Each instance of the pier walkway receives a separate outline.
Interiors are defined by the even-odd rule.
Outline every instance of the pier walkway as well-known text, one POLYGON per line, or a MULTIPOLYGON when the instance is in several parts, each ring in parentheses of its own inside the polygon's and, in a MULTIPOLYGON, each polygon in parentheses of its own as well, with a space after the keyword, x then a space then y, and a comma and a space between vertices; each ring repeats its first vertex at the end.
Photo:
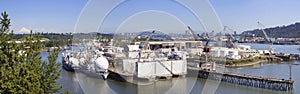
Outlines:
POLYGON ((195 74, 193 75, 197 74, 199 78, 209 79, 216 80, 229 83, 246 86, 258 88, 274 90, 279 91, 290 91, 293 89, 293 85, 294 81, 293 80, 289 80, 272 78, 266 78, 258 76, 253 76, 242 74, 238 74, 227 72, 222 72, 210 71, 202 70, 198 68, 190 67, 188 67, 188 75, 195 74))

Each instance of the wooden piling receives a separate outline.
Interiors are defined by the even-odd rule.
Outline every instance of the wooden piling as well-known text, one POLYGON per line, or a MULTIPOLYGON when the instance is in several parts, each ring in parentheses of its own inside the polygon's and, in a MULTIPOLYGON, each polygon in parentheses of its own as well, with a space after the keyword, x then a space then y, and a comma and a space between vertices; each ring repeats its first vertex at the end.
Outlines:
POLYGON ((293 89, 293 85, 294 81, 293 80, 289 80, 272 78, 266 78, 258 76, 253 76, 242 74, 238 74, 227 72, 220 72, 201 70, 196 68, 190 67, 188 67, 188 75, 191 73, 198 73, 198 77, 200 78, 216 80, 224 82, 229 83, 246 86, 258 88, 273 90, 280 91, 290 91, 293 89))

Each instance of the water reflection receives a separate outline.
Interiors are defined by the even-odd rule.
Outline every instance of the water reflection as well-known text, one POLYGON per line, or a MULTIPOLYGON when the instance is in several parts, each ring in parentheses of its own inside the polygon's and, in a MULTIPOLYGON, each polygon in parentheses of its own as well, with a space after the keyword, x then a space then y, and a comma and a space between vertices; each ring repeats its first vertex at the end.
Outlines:
POLYGON ((69 92, 70 90, 72 94, 76 93, 77 94, 83 93, 81 89, 81 87, 78 82, 78 80, 75 74, 64 70, 61 70, 61 76, 59 80, 58 81, 62 86, 63 87, 61 91, 57 93, 61 93, 64 92, 68 90, 69 92))
POLYGON ((110 89, 107 83, 107 81, 100 79, 98 79, 92 78, 84 74, 77 72, 76 75, 78 78, 79 83, 82 89, 85 94, 111 94, 115 93, 114 91, 110 89))

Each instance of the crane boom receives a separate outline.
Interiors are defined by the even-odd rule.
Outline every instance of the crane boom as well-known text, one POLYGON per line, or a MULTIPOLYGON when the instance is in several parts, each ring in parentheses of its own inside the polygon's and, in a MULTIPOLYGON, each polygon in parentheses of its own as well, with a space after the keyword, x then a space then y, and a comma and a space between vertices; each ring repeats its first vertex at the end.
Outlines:
MULTIPOLYGON (((228 33, 229 35, 229 37, 227 43, 227 47, 230 48, 235 48, 236 46, 233 41, 234 40, 235 40, 232 34, 228 33)), ((232 30, 226 26, 224 26, 224 31, 225 33, 227 29, 232 30)))
MULTIPOLYGON (((271 42, 269 37, 267 35, 264 29, 262 28, 260 28, 262 31, 264 35, 264 37, 266 41, 266 42, 270 43, 271 42)), ((263 26, 265 25, 263 25, 259 22, 257 22, 259 26, 265 27, 263 26)))
POLYGON ((200 39, 200 37, 194 33, 194 32, 189 25, 188 27, 187 25, 188 30, 193 36, 195 40, 195 41, 199 41, 200 39))
MULTIPOLYGON (((224 31, 228 30, 226 29, 233 31, 232 29, 228 28, 228 26, 224 26, 224 31)), ((229 34, 231 39, 234 40, 234 36, 232 34, 228 33, 229 34)))
POLYGON ((264 24, 263 26, 258 20, 257 24, 258 22, 258 25, 262 27, 262 28, 259 29, 262 29, 262 31, 264 35, 264 37, 267 43, 269 43, 269 47, 270 45, 269 50, 270 54, 272 54, 273 50, 273 44, 269 37, 267 35, 264 29, 263 28, 264 28, 264 24))

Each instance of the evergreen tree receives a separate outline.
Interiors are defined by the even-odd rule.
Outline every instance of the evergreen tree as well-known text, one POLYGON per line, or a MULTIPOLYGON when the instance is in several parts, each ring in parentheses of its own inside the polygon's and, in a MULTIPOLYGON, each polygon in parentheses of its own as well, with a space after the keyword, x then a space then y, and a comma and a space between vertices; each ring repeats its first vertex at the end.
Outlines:
POLYGON ((0 86, 0 93, 28 93, 33 94, 54 93, 60 91, 61 87, 56 81, 60 75, 59 69, 60 63, 55 63, 58 56, 58 52, 51 53, 48 57, 48 62, 42 61, 39 54, 42 50, 43 46, 40 40, 40 34, 35 35, 31 32, 28 36, 23 37, 21 43, 17 43, 12 40, 13 32, 9 29, 10 25, 10 20, 6 12, 2 12, 0 22, 1 27, 0 30, 0 86))

